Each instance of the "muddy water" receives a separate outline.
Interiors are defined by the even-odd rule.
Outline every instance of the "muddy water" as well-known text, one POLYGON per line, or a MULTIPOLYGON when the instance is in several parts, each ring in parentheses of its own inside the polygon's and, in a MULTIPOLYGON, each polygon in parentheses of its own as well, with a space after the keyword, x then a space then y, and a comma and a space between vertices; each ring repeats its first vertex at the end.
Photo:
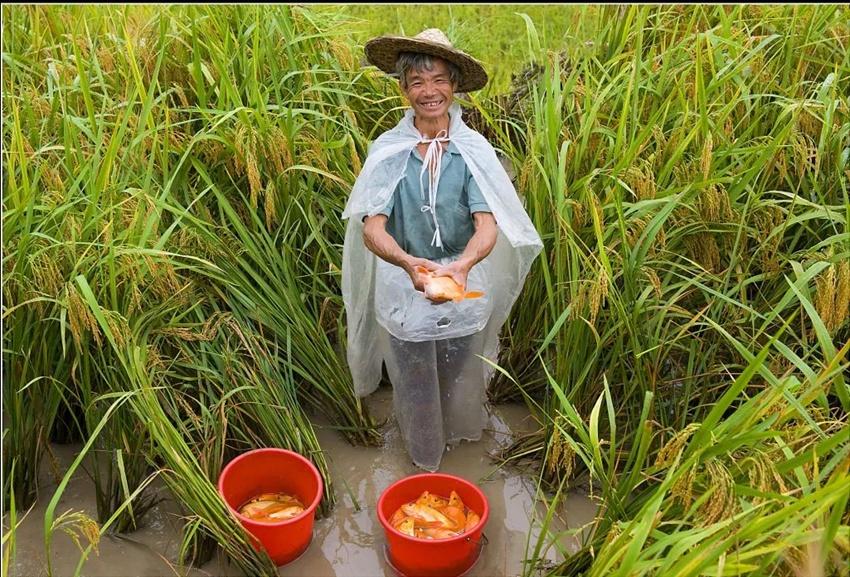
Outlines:
MULTIPOLYGON (((330 517, 316 520, 312 544, 298 560, 278 569, 279 576, 302 577, 375 577, 396 575, 385 559, 385 536, 376 514, 376 503, 384 489, 400 478, 422 472, 409 462, 398 428, 391 418, 384 430, 383 447, 351 447, 334 429, 316 422, 319 441, 326 452, 338 502, 330 517)), ((504 405, 492 408, 487 432, 479 443, 464 443, 445 453, 440 471, 475 481, 488 498, 491 516, 483 532, 488 540, 476 565, 467 574, 474 577, 521 575, 527 546, 532 550, 545 509, 535 502, 535 479, 510 468, 500 468, 488 455, 509 442, 514 434, 535 429, 524 406, 504 405)), ((242 573, 219 556, 198 569, 175 568, 181 523, 178 506, 167 498, 144 517, 144 527, 126 536, 103 536, 97 555, 92 554, 84 564, 82 574, 91 577, 149 577, 171 575, 208 576, 238 576, 242 573)), ((35 577, 46 574, 43 535, 43 512, 57 483, 48 478, 42 488, 42 499, 17 528, 15 560, 9 566, 12 577, 35 577)), ((69 509, 96 514, 92 483, 81 471, 72 480, 57 508, 57 515, 69 509)), ((585 494, 570 493, 561 511, 560 528, 578 528, 592 520, 596 506, 585 494)), ((73 575, 81 554, 69 536, 58 530, 54 535, 52 555, 55 576, 73 575)), ((391 416, 391 390, 382 388, 368 399, 370 410, 378 419, 391 416)), ((80 446, 55 447, 61 465, 69 465, 80 446)), ((568 536, 561 539, 561 547, 569 551, 577 550, 578 539, 568 536)), ((550 561, 559 561, 554 547, 543 556, 550 561)), ((4 518, 4 534, 9 521, 4 518)))

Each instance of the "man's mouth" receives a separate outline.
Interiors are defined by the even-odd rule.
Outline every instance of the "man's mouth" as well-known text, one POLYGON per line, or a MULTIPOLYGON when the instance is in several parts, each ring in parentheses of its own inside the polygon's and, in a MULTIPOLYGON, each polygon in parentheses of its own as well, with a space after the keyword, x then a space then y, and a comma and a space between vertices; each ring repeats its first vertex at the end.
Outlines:
POLYGON ((428 102, 424 102, 423 101, 422 106, 427 109, 435 109, 442 105, 444 101, 443 100, 439 100, 439 101, 428 102))

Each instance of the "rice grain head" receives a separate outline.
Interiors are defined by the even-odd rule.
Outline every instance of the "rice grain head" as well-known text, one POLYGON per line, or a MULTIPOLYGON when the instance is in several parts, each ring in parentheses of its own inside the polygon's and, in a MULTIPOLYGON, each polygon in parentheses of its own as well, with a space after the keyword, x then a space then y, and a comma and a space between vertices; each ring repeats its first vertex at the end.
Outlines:
POLYGON ((333 57, 341 66, 345 70, 352 71, 357 69, 356 62, 349 45, 334 38, 328 39, 328 47, 330 52, 333 57))
POLYGON ((131 331, 128 320, 116 311, 108 310, 104 310, 104 316, 111 332, 119 348, 123 348, 128 341, 131 335, 131 331))
MULTIPOLYGON (((792 575, 796 577, 826 577, 824 569, 830 566, 823 557, 821 546, 819 542, 815 541, 811 541, 803 546, 790 546, 785 548, 782 552, 782 562, 779 566, 781 567, 785 566, 785 574, 792 575)), ((842 575, 842 573, 830 573, 830 575, 842 575)))
POLYGON ((728 518, 734 514, 737 507, 734 490, 734 480, 725 466, 719 459, 715 458, 705 463, 705 474, 707 485, 706 490, 714 489, 712 497, 705 501, 698 510, 698 515, 703 525, 707 526, 728 518))
POLYGON ((713 141, 712 134, 709 132, 706 136, 700 159, 700 168, 704 179, 708 179, 710 174, 713 148, 713 141))
POLYGON ((532 154, 528 154, 525 159, 522 165, 519 173, 518 186, 520 192, 528 196, 529 187, 531 182, 533 171, 535 167, 532 154))
POLYGON ((588 224, 588 215, 584 205, 578 201, 573 202, 572 221, 572 226, 574 230, 580 230, 588 224))
POLYGON ((656 144, 656 153, 653 159, 654 168, 660 168, 663 164, 664 157, 666 153, 667 143, 667 139, 661 127, 657 125, 653 125, 652 134, 656 144))
POLYGON ((688 468, 686 472, 677 479, 671 488, 671 493, 682 505, 684 509, 689 509, 693 501, 693 494, 696 482, 698 465, 694 464, 688 468))
POLYGON ((837 264, 837 274, 835 304, 833 310, 833 325, 832 330, 836 331, 842 327, 850 317, 850 261, 844 260, 837 264))
POLYGON ((30 257, 30 270, 36 289, 40 292, 52 298, 57 298, 62 290, 64 285, 65 281, 56 264, 57 259, 50 256, 46 250, 30 257))
POLYGON ((655 270, 645 265, 642 269, 644 273, 647 277, 649 281, 653 288, 654 293, 658 299, 662 299, 662 283, 655 270))
POLYGON ((802 179, 808 171, 814 169, 818 162, 818 153, 816 143, 806 134, 795 130, 795 137, 792 145, 794 152, 796 162, 797 172, 796 177, 802 179))
POLYGON ((627 170, 624 179, 633 191, 638 201, 652 199, 656 198, 656 184, 652 165, 647 161, 641 161, 641 166, 633 165, 627 170))
POLYGON ((141 290, 139 288, 138 283, 134 281, 135 282, 131 282, 131 287, 129 290, 129 301, 127 307, 127 316, 132 317, 137 312, 142 310, 142 302, 143 298, 141 290))
POLYGON ((276 191, 274 183, 271 179, 264 193, 264 212, 267 229, 271 231, 273 228, 277 220, 276 205, 276 191))
POLYGON ((648 218, 632 218, 629 222, 626 228, 626 241, 633 249, 645 229, 648 222, 648 218))
POLYGON ((667 466, 671 465, 679 454, 683 449, 690 438, 700 427, 702 423, 690 423, 686 427, 674 434, 671 438, 659 451, 656 456, 655 466, 667 466))
POLYGON ((268 139, 268 155, 271 159, 273 163, 278 175, 283 174, 286 169, 292 165, 292 160, 289 141, 282 129, 274 125, 271 130, 268 139))
POLYGON ((246 159, 247 169, 250 191, 250 204, 255 210, 258 206, 258 196, 262 186, 257 162, 252 152, 248 152, 246 159))
POLYGON ((545 460, 546 470, 549 476, 554 477, 562 476, 565 478, 569 478, 574 468, 575 456, 575 452, 568 442, 563 436, 562 429, 568 424, 562 415, 558 414, 556 418, 555 425, 548 444, 548 454, 545 460))
POLYGON ((707 271, 715 273, 720 272, 721 259, 720 250, 713 234, 707 232, 698 234, 697 245, 698 247, 696 256, 698 261, 702 264, 707 271))
POLYGON ((596 318, 600 309, 604 304, 609 292, 609 286, 610 280, 605 269, 601 266, 596 281, 592 284, 589 297, 590 316, 589 321, 591 325, 595 325, 596 318))
POLYGON ((147 346, 146 363, 146 367, 151 370, 152 373, 159 374, 165 371, 166 367, 161 354, 160 354, 158 345, 150 344, 147 346))
POLYGON ((828 267, 822 272, 818 276, 816 280, 815 305, 817 312, 829 332, 831 332, 834 326, 836 295, 837 297, 836 282, 836 268, 834 264, 828 267))
POLYGON ((173 86, 175 90, 175 94, 176 94, 180 103, 183 108, 189 108, 189 102, 184 90, 180 84, 174 84, 173 86))
MULTIPOLYGON (((773 492, 777 492, 784 495, 787 491, 787 487, 776 469, 771 458, 761 451, 755 451, 753 454, 740 461, 740 466, 746 469, 749 481, 749 486, 758 490, 764 493, 773 492)), ((767 499, 756 495, 753 499, 753 504, 756 505, 767 499)))
POLYGON ((352 172, 355 176, 360 174, 362 170, 362 163, 358 152, 356 146, 353 135, 349 134, 348 137, 351 164, 352 166, 352 172))
POLYGON ((79 537, 84 537, 92 547, 96 554, 98 553, 98 547, 101 535, 100 527, 96 521, 82 512, 69 512, 60 516, 55 522, 71 539, 82 553, 85 551, 79 537))
POLYGON ((104 44, 100 44, 96 52, 96 58, 101 69, 108 78, 115 69, 115 62, 113 54, 117 47, 115 46, 108 46, 104 44))
POLYGON ((814 141, 819 139, 822 129, 822 121, 819 119, 805 108, 802 108, 797 118, 797 125, 802 133, 814 141))
POLYGON ((590 281, 580 280, 575 295, 572 299, 571 304, 570 320, 577 320, 581 318, 584 313, 588 303, 588 294, 587 283, 590 281))
POLYGON ((69 323, 72 336, 78 351, 82 351, 82 341, 84 336, 90 331, 98 346, 101 344, 99 327, 96 320, 79 294, 74 283, 68 281, 65 286, 69 323))
POLYGON ((248 128, 239 123, 232 134, 234 150, 236 154, 232 156, 235 172, 238 176, 244 174, 246 166, 246 156, 250 150, 248 128))

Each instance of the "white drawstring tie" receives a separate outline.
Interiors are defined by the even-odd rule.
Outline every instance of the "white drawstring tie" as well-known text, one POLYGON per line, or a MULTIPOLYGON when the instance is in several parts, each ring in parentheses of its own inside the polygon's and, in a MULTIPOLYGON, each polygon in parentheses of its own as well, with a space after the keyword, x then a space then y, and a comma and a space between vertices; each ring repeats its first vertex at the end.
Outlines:
POLYGON ((424 159, 419 181, 420 185, 420 197, 424 202, 424 194, 422 178, 427 170, 429 174, 429 185, 428 204, 421 207, 421 212, 431 212, 435 228, 435 232, 431 242, 431 246, 435 246, 439 248, 443 247, 440 234, 439 226, 436 215, 436 198, 441 170, 441 162, 442 156, 441 143, 445 142, 449 142, 448 133, 446 129, 442 130, 432 139, 421 138, 419 143, 428 143, 428 147, 424 159))

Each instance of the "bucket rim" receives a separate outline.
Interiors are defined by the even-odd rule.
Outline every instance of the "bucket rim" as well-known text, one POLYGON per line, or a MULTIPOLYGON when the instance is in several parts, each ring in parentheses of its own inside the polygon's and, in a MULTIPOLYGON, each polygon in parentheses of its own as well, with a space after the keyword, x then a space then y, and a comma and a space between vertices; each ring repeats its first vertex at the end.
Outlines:
POLYGON ((469 540, 472 533, 479 530, 483 532, 483 528, 489 517, 489 502, 483 491, 474 483, 461 477, 445 473, 420 473, 401 478, 393 483, 382 492, 377 504, 377 513, 379 521, 385 530, 391 531, 395 535, 402 537, 406 540, 427 546, 458 542, 469 540), (390 524, 383 511, 383 504, 387 495, 397 486, 415 479, 426 478, 442 478, 463 484, 480 494, 484 505, 479 522, 471 531, 462 533, 453 537, 437 539, 419 539, 398 531, 390 524))
POLYGON ((270 447, 253 449, 237 456, 226 465, 219 476, 217 487, 220 495, 230 511, 241 521, 251 526, 262 527, 280 527, 295 523, 314 513, 322 499, 324 490, 323 480, 316 466, 308 459, 297 452, 281 448, 270 447), (295 517, 274 522, 264 523, 253 520, 239 513, 224 497, 223 482, 232 467, 240 461, 261 453, 284 454, 294 458, 306 466, 311 472, 318 483, 317 494, 309 506, 305 507, 304 511, 295 517))

